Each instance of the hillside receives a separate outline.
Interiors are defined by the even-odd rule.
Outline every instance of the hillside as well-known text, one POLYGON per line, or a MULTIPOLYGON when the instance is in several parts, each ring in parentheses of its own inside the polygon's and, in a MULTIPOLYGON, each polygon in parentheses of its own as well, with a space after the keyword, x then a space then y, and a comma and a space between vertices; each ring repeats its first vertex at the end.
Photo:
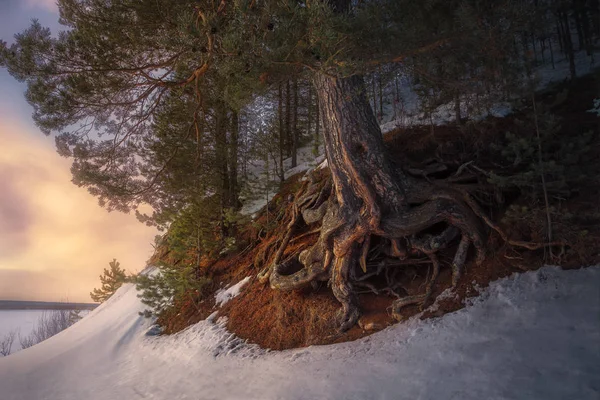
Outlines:
MULTIPOLYGON (((464 124, 422 125, 395 128, 383 136, 388 150, 396 162, 415 174, 421 174, 430 167, 439 168, 428 175, 435 179, 463 179, 466 187, 473 187, 488 216, 504 236, 494 229, 489 229, 487 260, 478 266, 474 257, 467 258, 463 276, 453 290, 457 297, 442 299, 434 310, 430 307, 434 298, 452 287, 452 257, 459 243, 455 242, 439 254, 442 265, 427 305, 407 305, 399 316, 390 311, 397 297, 418 295, 424 291, 432 270, 427 258, 415 259, 413 263, 393 260, 405 267, 383 272, 376 266, 390 261, 386 254, 386 241, 374 242, 369 265, 375 276, 365 282, 358 295, 362 313, 357 325, 340 334, 335 319, 340 306, 328 284, 316 282, 294 291, 278 291, 256 278, 266 266, 272 265, 293 217, 293 198, 311 181, 318 188, 326 186, 329 178, 329 168, 316 168, 305 173, 307 162, 287 179, 279 192, 271 198, 269 204, 255 213, 252 221, 240 227, 236 245, 202 261, 197 274, 210 278, 211 285, 197 302, 186 299, 160 315, 158 322, 167 333, 175 333, 207 317, 216 309, 212 293, 250 277, 249 283, 241 295, 219 309, 219 315, 228 317, 227 327, 231 332, 264 348, 277 350, 355 340, 418 314, 424 318, 435 317, 460 309, 467 300, 493 281, 517 272, 535 270, 545 263, 556 263, 571 269, 600 262, 600 211, 596 200, 600 194, 596 179, 600 174, 598 116, 588 111, 597 96, 598 74, 589 74, 573 81, 554 84, 538 92, 538 107, 545 109, 543 118, 556 121, 544 138, 545 156, 562 164, 552 172, 553 180, 551 216, 554 236, 563 244, 550 249, 542 247, 531 249, 510 245, 509 241, 545 242, 546 209, 537 197, 529 195, 540 188, 534 162, 518 153, 529 154, 536 133, 531 127, 531 107, 526 104, 507 115, 464 124), (507 156, 506 147, 517 153, 514 160, 507 156)), ((295 255, 315 244, 321 226, 317 223, 298 224, 281 256, 289 265, 285 273, 293 275, 301 266, 292 260, 295 255)), ((169 248, 162 246, 151 262, 186 263, 173 258, 169 248)))

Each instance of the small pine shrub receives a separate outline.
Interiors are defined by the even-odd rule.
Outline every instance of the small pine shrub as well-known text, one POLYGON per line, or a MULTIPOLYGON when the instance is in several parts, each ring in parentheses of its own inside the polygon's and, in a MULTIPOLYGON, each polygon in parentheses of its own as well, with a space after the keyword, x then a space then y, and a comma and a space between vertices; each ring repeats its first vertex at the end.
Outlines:
POLYGON ((188 298, 197 302, 209 294, 208 290, 212 281, 210 278, 203 276, 198 276, 197 272, 197 268, 189 265, 178 265, 176 266, 165 263, 160 263, 158 267, 160 272, 154 275, 140 275, 135 278, 136 287, 139 292, 138 296, 144 304, 150 308, 139 314, 149 317, 154 315, 158 315, 167 310, 179 299, 184 299, 188 298))
POLYGON ((109 263, 110 269, 104 268, 104 273, 100 275, 101 287, 99 288, 94 288, 92 292, 90 292, 90 296, 94 302, 103 302, 113 295, 120 286, 128 280, 125 269, 120 268, 120 263, 115 259, 109 263))

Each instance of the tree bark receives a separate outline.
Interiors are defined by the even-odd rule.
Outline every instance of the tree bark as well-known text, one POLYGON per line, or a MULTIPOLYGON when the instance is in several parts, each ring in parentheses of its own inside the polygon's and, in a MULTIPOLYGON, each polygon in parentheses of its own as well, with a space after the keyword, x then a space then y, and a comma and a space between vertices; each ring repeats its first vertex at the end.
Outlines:
POLYGON ((405 196, 396 182, 392 167, 386 156, 383 138, 379 125, 366 96, 363 77, 334 78, 318 74, 314 80, 321 110, 321 117, 324 126, 323 133, 324 142, 338 202, 341 208, 349 207, 356 211, 363 207, 368 208, 369 214, 375 217, 381 213, 374 209, 376 203, 381 201, 394 209, 401 209, 406 206, 405 196))

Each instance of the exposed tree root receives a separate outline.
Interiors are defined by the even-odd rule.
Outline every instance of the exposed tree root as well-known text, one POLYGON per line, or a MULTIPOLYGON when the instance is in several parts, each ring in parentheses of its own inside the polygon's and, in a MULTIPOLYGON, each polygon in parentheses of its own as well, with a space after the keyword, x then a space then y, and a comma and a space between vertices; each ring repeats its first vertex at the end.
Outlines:
MULTIPOLYGON (((376 292, 380 290, 364 277, 376 271, 375 277, 385 274, 386 286, 380 289, 399 295, 390 270, 401 268, 401 264, 387 263, 372 265, 382 253, 395 261, 428 258, 432 271, 423 294, 400 298, 393 303, 393 314, 398 316, 401 309, 410 304, 424 305, 430 298, 440 267, 437 253, 459 241, 452 263, 452 281, 455 286, 461 277, 470 246, 475 249, 477 265, 485 260, 487 236, 485 224, 512 245, 535 249, 554 244, 534 244, 510 240, 486 215, 470 194, 482 187, 476 183, 459 184, 457 175, 447 181, 434 179, 432 174, 448 171, 447 167, 440 164, 430 165, 424 169, 407 171, 396 169, 387 157, 380 130, 363 91, 364 86, 361 77, 338 78, 318 74, 314 80, 322 107, 324 126, 324 140, 331 177, 320 183, 311 178, 296 194, 286 233, 269 267, 261 272, 260 279, 264 281, 268 279, 272 288, 279 290, 292 290, 304 287, 316 281, 328 281, 336 298, 342 305, 339 318, 340 330, 347 330, 356 323, 360 315, 358 304, 358 287, 366 287, 376 292), (284 260, 284 252, 298 226, 314 224, 322 220, 319 238, 313 246, 284 260)), ((458 172, 459 176, 467 167, 463 167, 458 172)))
POLYGON ((422 308, 430 299, 440 268, 437 252, 459 242, 452 263, 452 285, 456 287, 462 275, 469 248, 473 245, 477 254, 476 260, 479 265, 485 258, 486 235, 481 222, 497 232, 503 240, 512 245, 533 249, 562 243, 552 243, 540 244, 510 240, 504 232, 487 217, 481 208, 463 188, 429 183, 419 183, 419 198, 411 199, 422 203, 386 216, 375 226, 368 226, 359 215, 349 216, 344 214, 335 197, 331 196, 331 178, 322 183, 312 182, 302 187, 295 197, 285 236, 281 241, 270 265, 258 275, 264 283, 268 278, 271 288, 284 291, 298 289, 319 281, 329 281, 334 294, 342 305, 339 317, 340 330, 346 330, 353 326, 360 316, 357 299, 360 287, 376 294, 389 293, 399 298, 392 304, 392 316, 401 319, 401 308, 418 303, 422 308), (390 276, 395 276, 400 267, 425 263, 431 265, 431 275, 427 282, 425 292, 421 294, 400 297, 400 285, 390 276), (284 260, 283 255, 298 227, 314 224, 322 220, 321 226, 299 236, 302 237, 320 232, 319 238, 313 246, 284 260), (369 279, 385 276, 386 284, 383 288, 373 284, 369 279), (430 228, 441 223, 446 227, 435 233, 429 233, 430 228), (299 261, 301 268, 294 272, 290 272, 299 261), (377 244, 373 246, 373 237, 378 237, 377 244), (380 261, 372 261, 384 256, 380 261))

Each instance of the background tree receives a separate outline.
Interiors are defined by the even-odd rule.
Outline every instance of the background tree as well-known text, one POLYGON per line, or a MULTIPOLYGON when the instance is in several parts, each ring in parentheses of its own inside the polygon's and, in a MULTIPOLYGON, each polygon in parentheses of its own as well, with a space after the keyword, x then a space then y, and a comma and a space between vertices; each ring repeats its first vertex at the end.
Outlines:
POLYGON ((6 356, 10 355, 12 350, 12 346, 17 335, 17 331, 16 330, 12 330, 10 331, 3 336, 5 337, 0 338, 0 356, 6 356))

